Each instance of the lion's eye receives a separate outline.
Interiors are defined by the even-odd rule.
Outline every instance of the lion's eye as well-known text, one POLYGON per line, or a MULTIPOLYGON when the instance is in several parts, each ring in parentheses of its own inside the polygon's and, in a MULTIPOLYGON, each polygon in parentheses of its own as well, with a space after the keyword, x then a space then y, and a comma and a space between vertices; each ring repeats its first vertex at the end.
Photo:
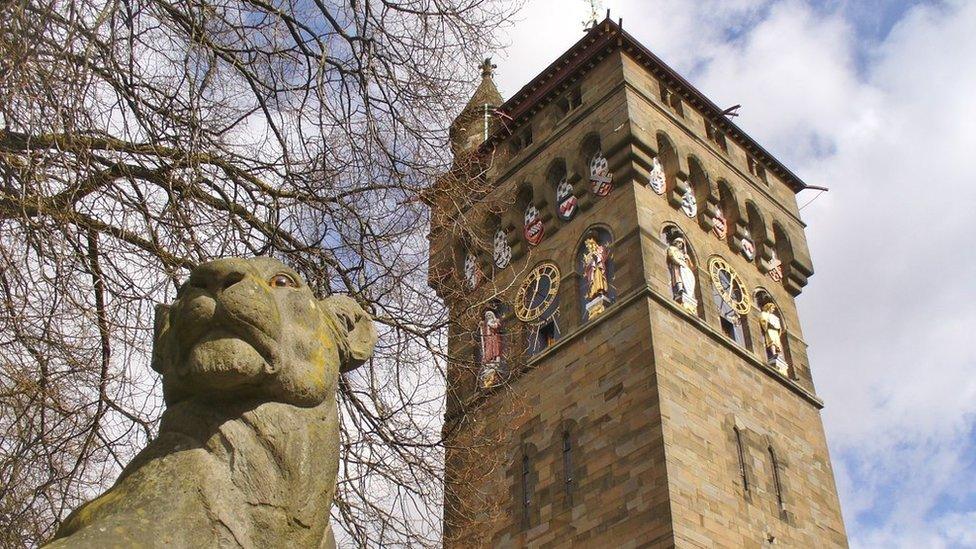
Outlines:
POLYGON ((298 283, 293 277, 286 273, 278 273, 273 276, 269 281, 269 285, 273 287, 289 287, 296 288, 298 287, 298 283))

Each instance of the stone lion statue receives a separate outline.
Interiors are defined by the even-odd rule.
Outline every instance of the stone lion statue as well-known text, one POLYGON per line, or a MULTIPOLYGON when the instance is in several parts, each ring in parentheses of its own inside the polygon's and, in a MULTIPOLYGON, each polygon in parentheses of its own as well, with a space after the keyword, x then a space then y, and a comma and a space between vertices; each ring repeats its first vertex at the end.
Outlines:
POLYGON ((162 547, 335 548, 329 517, 338 469, 338 410, 335 396, 339 374, 359 366, 371 356, 377 337, 371 318, 350 297, 331 296, 319 301, 296 273, 276 260, 261 257, 252 259, 226 258, 197 266, 173 303, 157 310, 152 367, 162 375, 165 404, 159 435, 133 459, 110 490, 71 513, 48 548, 162 547))

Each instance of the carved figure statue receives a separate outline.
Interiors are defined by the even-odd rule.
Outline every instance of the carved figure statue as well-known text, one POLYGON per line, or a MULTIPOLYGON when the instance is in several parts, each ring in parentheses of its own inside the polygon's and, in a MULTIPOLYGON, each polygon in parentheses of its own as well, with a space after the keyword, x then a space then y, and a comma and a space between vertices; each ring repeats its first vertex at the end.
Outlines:
POLYGON ((785 364, 782 341, 782 321, 778 313, 778 309, 774 303, 770 302, 764 305, 760 314, 760 324, 763 334, 767 353, 767 357, 769 364, 774 366, 785 374, 786 365, 785 364))
POLYGON ((171 305, 157 308, 152 367, 161 374, 166 406, 158 436, 132 460, 111 489, 75 510, 61 526, 49 548, 150 547, 336 547, 329 519, 338 466, 338 413, 335 395, 340 373, 356 368, 371 356, 377 337, 371 318, 352 298, 337 295, 318 300, 295 272, 273 258, 225 258, 197 266, 171 305))
POLYGON ((487 388, 497 384, 500 374, 502 355, 501 321, 491 309, 485 311, 484 318, 479 324, 479 330, 481 349, 481 359, 480 384, 482 388, 487 388))
POLYGON ((673 295, 674 299, 681 304, 684 309, 693 314, 697 314, 697 302, 695 295, 697 282, 694 273, 694 269, 684 238, 679 236, 674 238, 667 249, 667 259, 671 276, 673 295))
POLYGON ((588 283, 587 298, 592 299, 600 295, 606 295, 609 291, 609 284, 607 274, 607 263, 609 258, 609 254, 605 246, 600 245, 594 237, 588 237, 585 242, 586 250, 583 257, 585 266, 584 275, 588 283))
POLYGON ((588 318, 592 318, 603 313, 609 301, 610 290, 608 274, 609 251, 606 246, 599 244, 595 237, 590 236, 583 242, 586 249, 583 254, 584 273, 583 274, 587 284, 586 295, 588 318))

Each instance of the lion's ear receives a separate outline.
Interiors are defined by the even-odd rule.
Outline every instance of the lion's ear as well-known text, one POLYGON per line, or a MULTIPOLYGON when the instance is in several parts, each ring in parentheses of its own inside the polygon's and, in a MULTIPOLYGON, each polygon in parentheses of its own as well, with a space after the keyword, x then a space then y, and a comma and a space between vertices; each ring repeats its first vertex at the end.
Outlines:
POLYGON ((154 313, 154 322, 153 347, 151 365, 154 370, 160 373, 164 373, 165 364, 168 360, 168 356, 164 356, 169 352, 168 346, 161 341, 161 336, 168 328, 170 306, 165 304, 156 304, 154 313))
POLYGON ((341 360, 340 371, 345 372, 359 367, 371 357, 377 340, 377 334, 371 318, 354 299, 343 295, 334 295, 323 299, 321 303, 334 323, 341 360))

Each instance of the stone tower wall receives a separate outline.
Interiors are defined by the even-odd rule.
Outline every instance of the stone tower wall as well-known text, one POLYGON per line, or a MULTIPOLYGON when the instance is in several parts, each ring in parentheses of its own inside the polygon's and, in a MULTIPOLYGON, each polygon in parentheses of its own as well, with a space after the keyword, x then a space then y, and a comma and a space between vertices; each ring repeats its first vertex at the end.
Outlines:
MULTIPOLYGON (((531 117, 533 144, 520 150, 496 149, 488 175, 498 186, 472 207, 471 218, 488 219, 496 211, 513 247, 513 263, 461 300, 448 302, 456 321, 450 333, 450 355, 460 358, 449 365, 448 439, 445 538, 447 547, 680 546, 758 547, 770 543, 799 547, 847 546, 808 360, 793 299, 812 270, 793 191, 775 176, 750 173, 749 154, 729 138, 724 151, 707 136, 702 116, 689 104, 678 111, 662 99, 660 81, 625 52, 615 50, 581 74, 582 106, 564 116, 551 104, 531 117), (524 354, 525 335, 511 311, 506 315, 506 353, 514 376, 509 384, 482 392, 475 386, 476 351, 472 315, 493 295, 510 304, 524 275, 541 260, 557 263, 561 272, 559 319, 562 336, 549 348, 531 357, 524 354), (782 310, 791 369, 785 376, 767 367, 757 310, 747 315, 747 343, 741 347, 721 332, 706 259, 721 255, 737 270, 750 292, 762 287, 782 310), (576 252, 585 233, 596 225, 611 231, 617 301, 602 315, 583 324, 576 252), (667 225, 681 229, 691 246, 699 286, 699 315, 691 315, 673 301, 662 232, 667 225), (569 223, 558 220, 547 171, 559 158, 565 161, 580 201, 580 212, 569 223), (614 190, 604 199, 590 194, 582 145, 596 135, 614 173, 614 190), (522 238, 520 194, 528 188, 544 217, 546 237, 538 247, 528 247, 522 238), (755 228, 756 211, 762 217, 758 259, 749 262, 738 252, 736 232, 755 228), (711 216, 718 205, 737 208, 730 237, 722 241, 711 232, 711 216), (666 160, 668 191, 660 197, 646 185, 654 156, 666 160), (679 209, 679 194, 690 186, 699 198, 699 215, 691 219, 679 209), (784 260, 784 282, 774 282, 765 271, 777 249, 784 260), (572 455, 568 483, 562 433, 570 432, 572 455), (530 505, 523 506, 525 485, 529 486, 530 505)), ((431 234, 439 254, 431 263, 457 267, 459 243, 446 234, 431 234)), ((492 273, 489 249, 481 263, 492 273)))

